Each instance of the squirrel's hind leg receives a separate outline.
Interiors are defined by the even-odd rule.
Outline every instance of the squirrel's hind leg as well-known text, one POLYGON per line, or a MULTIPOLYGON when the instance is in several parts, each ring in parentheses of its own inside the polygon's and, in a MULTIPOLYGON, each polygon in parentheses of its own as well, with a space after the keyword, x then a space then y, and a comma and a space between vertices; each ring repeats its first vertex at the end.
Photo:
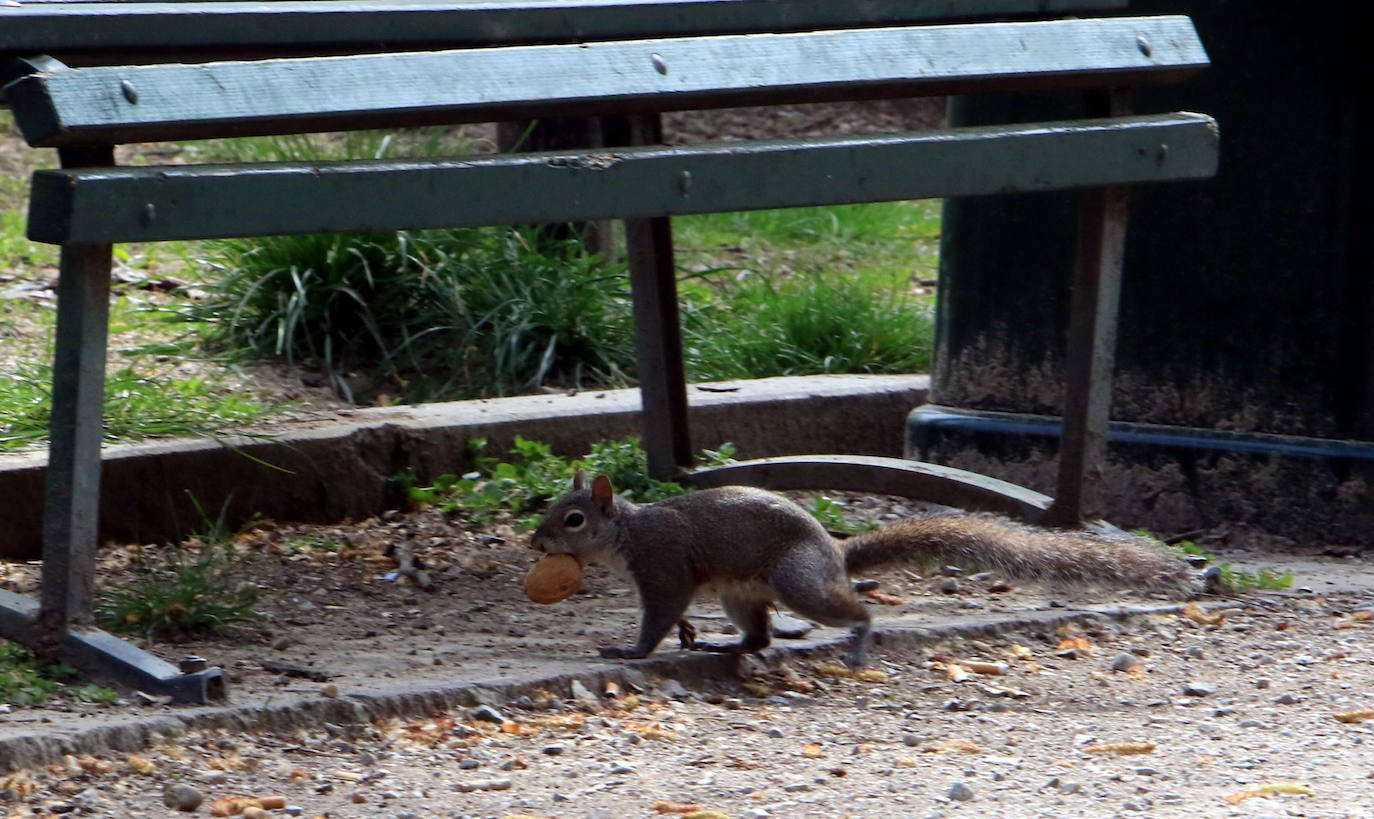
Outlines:
POLYGON ((853 630, 854 638, 847 660, 851 667, 860 667, 865 663, 871 636, 871 614, 856 595, 838 552, 828 543, 800 544, 783 558, 769 577, 781 603, 799 615, 829 626, 848 627, 853 630))
POLYGON ((764 598, 746 594, 721 594, 720 601, 727 616, 740 630, 742 635, 740 641, 724 643, 696 640, 691 647, 696 650, 724 653, 753 653, 768 647, 771 643, 769 602, 764 598))

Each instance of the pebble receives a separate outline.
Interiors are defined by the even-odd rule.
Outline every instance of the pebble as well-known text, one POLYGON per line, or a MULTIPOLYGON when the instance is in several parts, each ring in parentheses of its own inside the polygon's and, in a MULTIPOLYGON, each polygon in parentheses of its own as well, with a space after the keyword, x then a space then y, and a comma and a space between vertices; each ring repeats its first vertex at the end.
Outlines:
POLYGON ((975 794, 972 788, 964 782, 956 782, 950 786, 946 794, 949 799, 956 801, 969 801, 973 799, 975 794))
POLYGON ((683 700, 688 699, 693 695, 681 683, 673 679, 668 679, 662 683, 661 688, 663 694, 668 697, 677 700, 683 700))
POLYGON ((165 806, 174 810, 184 812, 195 812, 204 801, 204 794, 194 787, 181 783, 176 783, 165 788, 163 794, 163 802, 165 806))
POLYGON ((1187 649, 1185 653, 1188 658, 1197 660, 1204 659, 1206 653, 1200 646, 1194 646, 1187 649))
POLYGON ((766 733, 768 737, 776 739, 785 737, 785 733, 782 729, 775 727, 770 727, 766 733))
POLYGON ((497 709, 488 705, 480 705, 471 712, 472 718, 476 720, 500 724, 506 721, 504 715, 497 709))
POLYGON ((1137 656, 1129 653, 1122 653, 1113 658, 1111 665, 1112 670, 1120 672, 1126 672, 1131 670, 1139 664, 1140 660, 1137 656))
POLYGON ((559 756, 565 753, 566 750, 566 746, 559 744, 554 744, 545 747, 541 750, 543 754, 549 756, 559 756))
POLYGON ((200 774, 198 778, 201 783, 208 785, 224 785, 229 781, 229 777, 227 773, 223 771, 209 771, 200 774))
POLYGON ((960 593, 961 588, 957 579, 951 577, 943 580, 937 585, 937 591, 942 594, 947 594, 951 595, 960 593))
POLYGON ((1273 702, 1280 705, 1289 705, 1298 704, 1304 701, 1306 697, 1302 697, 1292 694, 1291 692, 1282 694, 1274 699, 1273 702))
POLYGON ((1185 685, 1183 692, 1186 696, 1195 697, 1206 697, 1214 694, 1218 690, 1216 685, 1204 682, 1193 682, 1185 685))
POLYGON ((492 791, 509 790, 512 786, 512 780, 508 778, 501 778, 497 779, 475 780, 465 782, 455 782, 452 787, 456 791, 461 792, 492 791))

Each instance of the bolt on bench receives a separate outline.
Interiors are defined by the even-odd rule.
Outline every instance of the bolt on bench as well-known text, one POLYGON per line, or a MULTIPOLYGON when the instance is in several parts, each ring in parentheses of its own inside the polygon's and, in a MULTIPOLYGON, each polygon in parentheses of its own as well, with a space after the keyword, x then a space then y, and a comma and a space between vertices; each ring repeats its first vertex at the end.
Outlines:
POLYGON ((303 233, 625 219, 647 448, 653 473, 707 485, 749 483, 777 488, 827 488, 892 493, 1067 525, 1080 524, 1082 483, 1102 445, 1109 396, 1115 316, 1129 184, 1206 177, 1215 172, 1218 138, 1215 122, 1197 113, 1128 116, 1126 88, 1182 79, 1208 65, 1206 55, 1187 17, 1167 16, 824 29, 773 34, 723 34, 247 61, 71 67, 50 58, 29 58, 4 90, 28 144, 58 149, 62 168, 33 175, 29 237, 61 245, 52 437, 47 481, 41 605, 9 593, 0 599, 3 636, 52 647, 69 660, 197 700, 223 692, 223 677, 184 675, 89 627, 99 489, 102 394, 112 243, 303 233), (897 459, 829 457, 775 458, 692 473, 670 218, 682 214, 1035 191, 1085 188, 1074 290, 1062 472, 1057 499, 967 472, 897 459), (592 150, 425 159, 115 168, 114 144, 473 122, 550 116, 601 116, 623 146, 592 150), (1059 88, 1088 92, 1100 116, 1083 120, 891 134, 664 146, 658 114, 664 110, 1059 88))

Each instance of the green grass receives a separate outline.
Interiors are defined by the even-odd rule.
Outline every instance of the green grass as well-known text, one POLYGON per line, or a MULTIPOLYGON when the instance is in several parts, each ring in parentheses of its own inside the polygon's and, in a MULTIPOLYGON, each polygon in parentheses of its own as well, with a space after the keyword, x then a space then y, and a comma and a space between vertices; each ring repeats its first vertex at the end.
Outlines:
POLYGON ((254 607, 262 590, 249 579, 248 568, 236 548, 222 514, 218 520, 207 520, 205 533, 180 543, 141 549, 135 552, 132 579, 98 589, 95 605, 96 623, 112 631, 139 635, 146 638, 176 641, 202 634, 218 632, 232 624, 256 620, 259 616, 254 607))
MULTIPOLYGON (((178 379, 159 374, 152 367, 144 368, 138 360, 125 367, 107 373, 104 433, 106 442, 132 442, 154 437, 204 436, 232 432, 265 416, 273 407, 222 389, 202 378, 178 379)), ((51 415, 51 364, 46 361, 22 362, 9 371, 0 372, 0 451, 17 450, 46 441, 51 415)))

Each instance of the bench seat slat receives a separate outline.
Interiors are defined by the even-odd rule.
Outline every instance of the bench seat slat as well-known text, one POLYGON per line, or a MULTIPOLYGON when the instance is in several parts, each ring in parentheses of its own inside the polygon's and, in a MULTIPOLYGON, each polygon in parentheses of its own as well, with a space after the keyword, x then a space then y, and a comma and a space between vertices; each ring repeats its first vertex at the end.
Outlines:
POLYGON ((59 70, 23 78, 5 89, 25 137, 31 145, 51 146, 329 130, 647 109, 662 110, 880 96, 961 93, 1012 88, 1118 86, 1173 80, 1204 67, 1208 59, 1189 19, 1179 16, 864 29, 784 34, 759 34, 358 56, 59 70))
POLYGON ((94 243, 247 236, 308 232, 430 228, 653 216, 1030 191, 1207 177, 1215 173, 1218 139, 1214 121, 1202 114, 1175 114, 947 130, 875 136, 619 149, 613 152, 557 152, 426 160, 147 167, 38 171, 33 177, 29 237, 43 242, 94 243))

